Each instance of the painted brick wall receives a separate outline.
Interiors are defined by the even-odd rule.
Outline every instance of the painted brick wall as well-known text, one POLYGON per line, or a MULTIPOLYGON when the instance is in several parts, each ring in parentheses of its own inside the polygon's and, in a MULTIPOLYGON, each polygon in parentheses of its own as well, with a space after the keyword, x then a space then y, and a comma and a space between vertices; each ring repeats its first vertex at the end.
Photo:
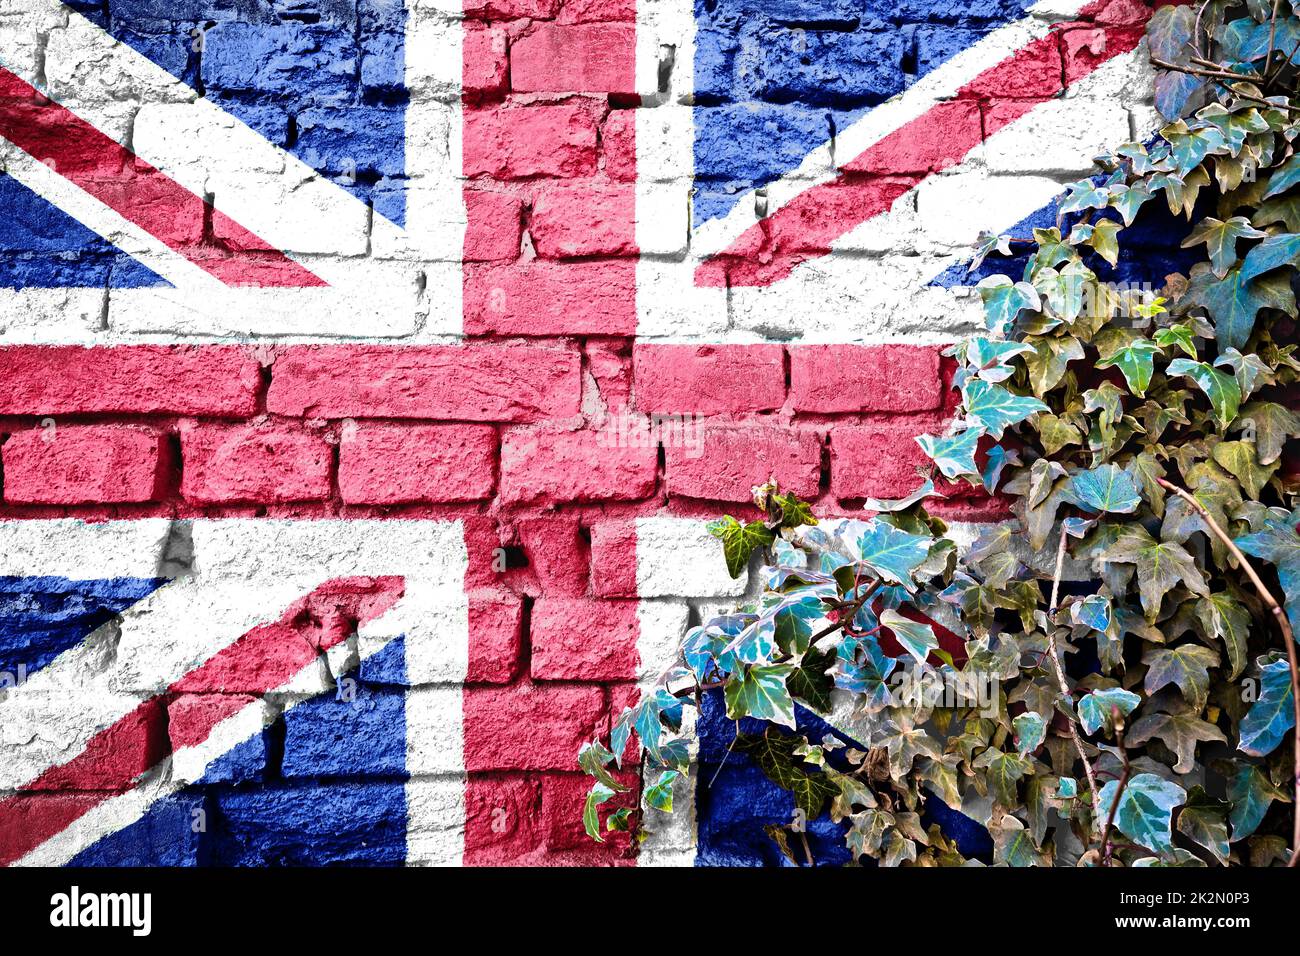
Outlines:
MULTIPOLYGON (((812 222, 809 247, 795 250, 777 231, 701 266, 690 225, 789 171, 792 156, 897 94, 1023 7, 1011 1, 877 3, 873 0, 725 0, 705 5, 689 46, 679 34, 683 5, 629 0, 467 0, 463 12, 440 1, 408 12, 455 36, 461 64, 423 59, 380 4, 319 4, 325 15, 358 25, 347 44, 315 21, 310 0, 292 17, 231 15, 207 29, 201 51, 175 45, 189 31, 164 4, 153 19, 155 58, 248 125, 396 221, 417 214, 418 191, 397 189, 432 152, 460 165, 452 271, 421 267, 415 297, 352 319, 336 310, 305 331, 287 320, 253 337, 246 324, 153 315, 115 283, 23 298, 53 241, 31 231, 38 213, 0 212, 0 269, 11 279, 0 358, 0 519, 433 519, 463 522, 467 547, 468 661, 462 686, 462 771, 428 779, 462 787, 464 863, 630 862, 636 855, 624 842, 595 847, 581 834, 576 747, 620 710, 690 622, 738 596, 697 523, 654 522, 750 511, 751 487, 772 477, 832 514, 913 489, 922 457, 912 437, 943 428, 951 412, 944 344, 971 327, 970 294, 935 300, 902 280, 886 289, 879 269, 963 248, 988 200, 1031 183, 1044 197, 1086 168, 1091 141, 1139 133, 1151 114, 1145 86, 1123 75, 1083 91, 1070 87, 1110 43, 1134 43, 1149 9, 1134 0, 1113 0, 1028 45, 1012 69, 988 71, 940 108, 951 151, 986 150, 975 166, 927 179, 951 160, 927 138, 888 140, 833 185, 853 226, 877 207, 896 211, 833 255, 851 277, 807 280, 827 296, 799 310, 746 297, 753 270, 793 267, 840 241, 812 222), (386 165, 387 121, 411 96, 393 75, 391 51, 401 45, 450 121, 435 141, 408 143, 406 165, 386 165), (1068 104, 1055 114, 1077 125, 1057 155, 1015 155, 994 134, 1049 100, 1068 104), (630 413, 690 416, 691 440, 614 441, 630 413), (673 302, 649 274, 720 269, 720 298, 673 302), (662 157, 694 107, 694 176, 662 157), (329 77, 289 107, 248 90, 292 86, 299 70, 329 77), (73 328, 60 345, 49 327, 73 328), (455 312, 453 335, 437 322, 455 312)), ((305 710, 279 751, 262 755, 263 780, 333 791, 361 819, 384 823, 382 791, 354 789, 395 769, 331 761, 328 728, 305 710)), ((175 746, 205 703, 182 698, 140 713, 130 749, 141 769, 175 746)), ((244 861, 259 809, 235 801, 208 858, 244 861)), ((175 243, 235 255, 218 219, 176 217, 198 230, 175 243)), ((953 488, 948 515, 978 521, 1003 514, 998 504, 953 488)), ((361 225, 356 248, 408 276, 409 261, 361 225)), ((333 235, 317 254, 290 253, 321 274, 353 237, 333 235)), ((65 263, 128 269, 115 251, 68 251, 65 263)), ((57 19, 30 30, 40 50, 75 40, 57 19)), ((114 95, 66 77, 57 93, 104 104, 114 95)), ((122 122, 147 136, 150 110, 126 110, 122 122)), ((691 835, 666 848, 665 860, 687 859, 691 835)), ((0 1, 0 18, 31 27, 32 20, 0 1)), ((304 818, 302 841, 321 838, 304 818)))

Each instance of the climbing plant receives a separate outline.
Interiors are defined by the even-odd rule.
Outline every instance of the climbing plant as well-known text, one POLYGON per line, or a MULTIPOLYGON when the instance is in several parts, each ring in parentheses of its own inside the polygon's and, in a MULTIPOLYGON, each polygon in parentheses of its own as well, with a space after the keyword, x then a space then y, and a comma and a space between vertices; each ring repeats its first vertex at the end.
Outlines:
MULTIPOLYGON (((1012 865, 1182 866, 1295 863, 1300 837, 1297 799, 1297 665, 1292 625, 1300 621, 1300 478, 1287 468, 1289 440, 1300 436, 1295 290, 1300 259, 1300 105, 1300 18, 1287 0, 1212 1, 1157 10, 1148 27, 1157 107, 1167 123, 1150 143, 1128 143, 1099 160, 1100 174, 1068 187, 1054 227, 982 239, 976 258, 1017 256, 1024 269, 978 282, 988 332, 952 348, 959 411, 947 433, 917 438, 931 464, 905 500, 865 502, 870 517, 817 520, 807 505, 770 487, 755 490, 762 517, 712 523, 733 576, 762 554, 761 594, 747 605, 689 630, 677 664, 578 759, 595 781, 583 812, 589 835, 654 827, 655 811, 671 811, 674 782, 691 767, 692 720, 707 694, 720 692, 740 750, 792 796, 804 820, 826 815, 843 826, 851 856, 885 865, 960 865, 967 860, 927 812, 940 800, 988 829, 994 863, 1012 865), (1126 255, 1125 230, 1161 204, 1185 224, 1193 265, 1152 289, 1112 281, 1126 255), (1002 499, 1013 516, 964 537, 926 510, 965 482, 1002 499), (640 801, 609 813, 603 808, 623 789, 629 762, 641 769, 640 801), (809 735, 799 709, 834 718, 842 734, 809 735)), ((796 824, 768 829, 791 859, 801 863, 796 824)))

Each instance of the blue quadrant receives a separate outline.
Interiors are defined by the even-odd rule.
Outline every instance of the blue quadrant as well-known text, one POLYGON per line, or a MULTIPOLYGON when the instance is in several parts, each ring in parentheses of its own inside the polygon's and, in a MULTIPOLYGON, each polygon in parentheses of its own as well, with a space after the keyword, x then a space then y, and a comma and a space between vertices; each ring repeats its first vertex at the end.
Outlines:
POLYGON ((61 653, 85 640, 93 631, 166 583, 166 579, 119 578, 99 580, 71 580, 60 577, 22 577, 0 576, 0 672, 17 676, 20 667, 29 675, 46 666, 61 653))
POLYGON ((0 273, 0 288, 116 287, 133 288, 171 285, 167 281, 10 176, 0 172, 0 273))
POLYGON ((404 639, 398 638, 339 681, 340 690, 305 700, 212 763, 200 781, 154 804, 138 821, 99 840, 69 861, 71 866, 256 866, 401 865, 406 859, 406 747, 404 639))
POLYGON ((1027 0, 695 0, 694 123, 695 188, 693 211, 695 225, 727 214, 741 195, 797 168, 811 151, 830 140, 834 132, 851 124, 996 28, 1023 17, 1027 0))
POLYGON ((400 225, 405 223, 405 127, 408 96, 405 84, 406 9, 403 0, 111 0, 83 6, 83 15, 257 131, 400 225))

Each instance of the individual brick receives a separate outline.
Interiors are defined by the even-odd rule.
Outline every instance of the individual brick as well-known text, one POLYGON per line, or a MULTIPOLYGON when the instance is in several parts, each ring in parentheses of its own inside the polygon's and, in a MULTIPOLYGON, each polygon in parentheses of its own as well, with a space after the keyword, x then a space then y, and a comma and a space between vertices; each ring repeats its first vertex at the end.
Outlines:
POLYGON ((654 447, 620 447, 608 443, 604 434, 590 431, 568 432, 530 429, 508 432, 502 444, 500 496, 503 502, 514 504, 537 502, 632 500, 645 498, 654 492, 657 468, 657 453, 654 447))
POLYGON ((795 410, 819 413, 891 412, 929 411, 941 406, 943 398, 939 348, 891 344, 876 346, 837 345, 796 346, 790 347, 792 403, 795 410))
POLYGON ((483 683, 508 684, 518 678, 522 669, 522 600, 508 592, 502 591, 497 593, 473 592, 469 600, 469 654, 465 679, 466 683, 483 683))
POLYGON ((206 504, 241 502, 276 503, 327 499, 330 493, 331 448, 321 437, 283 426, 225 425, 197 424, 183 428, 181 434, 183 463, 181 493, 187 501, 206 504))
POLYGON ((518 92, 601 93, 635 95, 636 26, 634 21, 623 24, 609 23, 570 25, 560 24, 540 24, 530 33, 514 41, 510 51, 510 80, 512 88, 518 92))
POLYGON ((630 185, 583 182, 551 183, 540 188, 534 200, 529 229, 537 254, 546 258, 561 258, 604 255, 634 255, 637 249, 634 224, 636 213, 636 190, 630 185))
POLYGON ((831 493, 840 500, 868 497, 884 498, 903 497, 923 483, 917 468, 929 463, 914 437, 927 431, 934 433, 937 425, 918 425, 908 421, 894 421, 865 425, 839 425, 830 431, 832 457, 831 470, 831 493))
POLYGON ((464 241, 464 257, 466 262, 511 260, 519 258, 522 236, 522 201, 516 197, 492 191, 470 188, 466 188, 463 193, 467 217, 467 223, 464 241))
POLYGON ((578 748, 604 730, 607 723, 603 691, 597 686, 579 686, 522 684, 504 688, 467 688, 463 695, 464 765, 466 771, 509 770, 571 770, 575 765, 578 748))
POLYGON ((418 425, 362 423, 345 430, 340 446, 339 486, 343 501, 355 504, 396 504, 410 502, 443 502, 479 500, 490 497, 493 490, 496 443, 495 429, 486 425, 418 425))
POLYGON ((297 417, 378 417, 520 422, 577 415, 581 393, 580 356, 576 350, 549 346, 488 345, 414 347, 408 346, 306 346, 289 348, 276 359, 267 404, 271 412, 297 417))
POLYGON ((123 425, 55 426, 14 433, 0 450, 4 464, 3 498, 10 503, 72 505, 87 503, 101 504, 154 501, 162 496, 165 486, 165 460, 163 436, 149 429, 123 425))
POLYGON ((535 603, 532 610, 530 636, 532 677, 537 680, 604 681, 631 680, 637 673, 638 601, 544 598, 535 603))
POLYGON ((821 452, 820 440, 816 433, 787 426, 775 426, 754 423, 731 426, 705 425, 683 430, 694 433, 695 441, 689 443, 665 441, 667 486, 669 494, 713 500, 745 502, 752 500, 752 488, 775 478, 782 491, 796 494, 802 498, 815 497, 820 480, 821 452))
POLYGON ((496 334, 538 336, 601 334, 635 334, 637 320, 635 300, 635 259, 606 261, 561 263, 540 260, 506 265, 470 265, 465 268, 464 297, 464 329, 470 335, 496 334))
POLYGON ((778 345, 720 346, 664 345, 639 345, 633 351, 636 409, 649 413, 680 413, 693 412, 708 414, 766 411, 781 407, 785 400, 784 349, 778 345))
POLYGON ((246 417, 254 413, 261 369, 248 349, 223 346, 183 347, 161 346, 125 346, 90 348, 75 346, 11 346, 0 349, 0 360, 5 372, 0 378, 0 414, 46 415, 93 413, 112 414, 171 414, 234 417, 246 417))
POLYGON ((549 106, 505 106, 465 110, 463 116, 463 137, 464 171, 467 176, 485 176, 500 180, 545 176, 568 178, 590 175, 595 169, 597 150, 597 127, 590 108, 580 103, 549 106))

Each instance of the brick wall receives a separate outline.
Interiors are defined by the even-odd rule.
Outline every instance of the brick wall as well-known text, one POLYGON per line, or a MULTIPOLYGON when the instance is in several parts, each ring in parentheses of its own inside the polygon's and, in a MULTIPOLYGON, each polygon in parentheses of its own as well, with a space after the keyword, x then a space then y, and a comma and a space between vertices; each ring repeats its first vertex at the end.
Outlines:
MULTIPOLYGON (((462 97, 431 94, 457 120, 438 142, 410 144, 406 170, 384 165, 383 118, 403 100, 384 52, 403 41, 398 28, 358 7, 360 45, 341 46, 309 17, 293 21, 293 36, 234 18, 207 29, 205 43, 169 67, 277 145, 335 177, 365 159, 349 188, 377 211, 391 213, 391 190, 431 149, 460 163, 461 237, 452 274, 390 258, 420 276, 416 308, 391 306, 374 327, 331 311, 338 334, 313 328, 264 337, 228 331, 217 305, 205 319, 156 320, 117 287, 63 291, 61 305, 8 305, 0 366, 0 519, 376 518, 461 520, 466 532, 469 645, 463 683, 464 862, 621 862, 635 855, 624 842, 595 848, 581 833, 576 747, 633 699, 637 681, 658 666, 656 647, 740 593, 719 571, 711 542, 664 520, 751 512, 751 487, 773 477, 829 514, 913 490, 922 458, 913 436, 942 429, 951 415, 951 365, 938 344, 968 328, 969 311, 934 317, 904 290, 889 300, 831 298, 866 321, 851 334, 781 342, 804 316, 758 308, 739 292, 753 272, 830 251, 830 234, 794 252, 776 231, 743 255, 721 258, 721 326, 708 307, 682 312, 705 330, 684 343, 646 269, 696 267, 688 242, 692 185, 685 170, 666 180, 655 152, 692 101, 709 115, 695 118, 695 208, 761 181, 771 160, 725 134, 747 124, 773 129, 773 147, 834 137, 836 118, 883 103, 1021 5, 1009 2, 876 4, 867 0, 724 1, 695 35, 693 63, 674 62, 676 20, 628 0, 468 0, 461 19, 437 2, 420 17, 457 33, 462 97), (618 441, 628 413, 687 417, 690 440, 618 441), (337 72, 315 100, 287 108, 247 90, 289 84, 296 70, 337 72), (78 327, 65 345, 30 327, 31 314, 78 327), (448 307, 460 312, 455 336, 419 324, 448 307), (694 79, 690 96, 677 85, 689 64, 694 79)), ((1140 32, 1144 5, 1115 0, 1083 23, 1030 44, 1016 62, 946 104, 945 134, 963 153, 1067 87, 1103 45, 1140 32)), ((917 139, 888 141, 838 185, 846 210, 884 208, 901 196, 904 230, 843 254, 866 269, 967 241, 969 171, 925 182, 919 212, 943 188, 945 225, 916 220, 917 185, 952 159, 917 139)), ((281 753, 266 755, 266 779, 348 789, 308 721, 281 753)), ((13 218, 0 222, 0 267, 21 278, 40 250, 13 218)), ((1069 180, 1078 159, 1038 158, 1019 169, 991 155, 975 172, 1069 180)), ((952 488, 948 516, 978 520, 1002 514, 995 502, 952 488)), ((156 42, 169 50, 182 26, 158 11, 156 42)), ((203 703, 170 701, 173 736, 203 703)), ((234 254, 208 219, 193 242, 234 254)), ((1122 138, 1146 100, 1124 91, 1122 138)), ((421 62, 421 82, 436 86, 454 67, 421 62)), ((144 713, 141 741, 158 735, 164 718, 144 713)), ((372 233, 359 247, 383 259, 372 233)), ((362 818, 384 816, 356 797, 362 818)), ((63 42, 57 24, 43 42, 63 42)), ((825 317, 810 303, 808 325, 825 317)))

